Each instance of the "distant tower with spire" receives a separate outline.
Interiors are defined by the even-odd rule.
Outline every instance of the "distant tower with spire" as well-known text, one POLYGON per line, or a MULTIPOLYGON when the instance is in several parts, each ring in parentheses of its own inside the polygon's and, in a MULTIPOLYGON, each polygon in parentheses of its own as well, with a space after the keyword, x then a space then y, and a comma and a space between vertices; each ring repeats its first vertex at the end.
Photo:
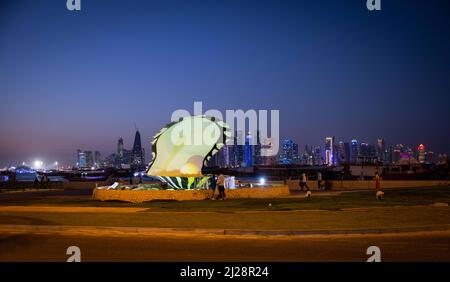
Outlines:
POLYGON ((145 153, 143 148, 142 147, 141 142, 141 138, 139 130, 136 127, 136 132, 133 146, 132 150, 131 161, 131 168, 135 170, 144 170, 145 168, 145 159, 144 157, 145 153))

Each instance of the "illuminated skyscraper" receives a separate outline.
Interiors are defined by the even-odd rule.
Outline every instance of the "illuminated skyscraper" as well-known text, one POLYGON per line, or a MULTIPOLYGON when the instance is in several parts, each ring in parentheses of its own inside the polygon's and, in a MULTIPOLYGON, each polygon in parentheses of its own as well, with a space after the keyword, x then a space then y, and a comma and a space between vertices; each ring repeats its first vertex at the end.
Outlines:
POLYGON ((298 158, 298 144, 297 144, 290 139, 285 139, 282 144, 282 152, 281 152, 279 160, 280 164, 293 164, 298 158))
POLYGON ((253 165, 253 148, 252 144, 253 140, 254 137, 252 136, 250 132, 249 132, 245 138, 244 153, 244 166, 247 167, 252 167, 253 165))
POLYGON ((320 146, 316 146, 314 149, 313 154, 313 165, 322 165, 324 161, 323 162, 322 148, 320 146))
POLYGON ((394 146, 392 153, 392 161, 393 163, 397 163, 400 159, 401 153, 405 152, 404 151, 404 147, 403 144, 398 144, 394 146))
POLYGON ((384 139, 379 138, 377 141, 377 150, 376 148, 378 160, 379 161, 383 163, 386 163, 387 159, 387 151, 385 147, 385 143, 384 139))
POLYGON ((334 137, 326 137, 325 142, 325 164, 330 166, 335 164, 335 144, 334 137))
POLYGON ((86 157, 85 152, 84 152, 79 149, 77 151, 77 167, 79 168, 86 167, 87 165, 86 161, 86 157))
POLYGON ((418 159, 419 163, 425 163, 426 157, 425 146, 422 144, 421 143, 418 147, 417 152, 418 150, 418 159))
POLYGON ((358 141, 356 139, 352 139, 354 140, 351 140, 350 157, 350 161, 352 164, 356 164, 358 161, 359 148, 358 141))

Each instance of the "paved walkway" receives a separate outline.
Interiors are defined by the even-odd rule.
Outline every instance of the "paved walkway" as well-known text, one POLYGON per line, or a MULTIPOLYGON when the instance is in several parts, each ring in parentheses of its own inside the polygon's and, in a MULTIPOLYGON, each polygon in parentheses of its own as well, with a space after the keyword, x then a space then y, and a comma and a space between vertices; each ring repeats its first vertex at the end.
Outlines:
POLYGON ((238 262, 249 261, 253 262, 276 261, 355 261, 364 262, 370 256, 366 254, 368 246, 378 246, 381 251, 381 261, 450 261, 449 242, 450 232, 423 232, 357 236, 359 235, 303 237, 298 236, 288 237, 270 237, 260 236, 256 238, 228 236, 144 236, 140 235, 134 236, 91 236, 79 233, 75 235, 60 235, 52 233, 42 234, 9 234, 0 232, 0 261, 55 261, 64 262, 69 257, 66 253, 68 246, 77 246, 81 249, 81 261, 234 261, 238 262))
POLYGON ((226 235, 297 236, 314 235, 325 235, 372 234, 446 230, 450 230, 450 215, 448 207, 419 206, 382 207, 374 208, 355 208, 337 211, 327 210, 264 211, 241 211, 231 212, 197 211, 188 212, 178 211, 153 211, 147 208, 119 207, 64 207, 32 206, 0 206, 0 230, 15 230, 29 232, 67 232, 75 230, 93 229, 82 231, 90 234, 92 230, 100 231, 104 234, 121 232, 130 233, 164 233, 179 234, 190 233, 200 235, 217 234, 226 235))
POLYGON ((450 235, 450 225, 415 227, 367 229, 331 230, 291 231, 293 230, 264 230, 232 229, 225 229, 209 228, 205 229, 195 228, 164 228, 142 227, 125 227, 103 226, 65 226, 43 225, 0 225, 0 233, 21 234, 52 234, 65 235, 104 236, 195 236, 193 237, 202 236, 253 237, 271 237, 275 238, 292 237, 317 237, 324 238, 349 236, 374 235, 412 234, 429 234, 433 233, 450 235))
POLYGON ((53 206, 0 206, 0 212, 40 212, 63 213, 131 213, 142 212, 148 210, 148 208, 119 207, 79 207, 73 206, 75 207, 53 206))

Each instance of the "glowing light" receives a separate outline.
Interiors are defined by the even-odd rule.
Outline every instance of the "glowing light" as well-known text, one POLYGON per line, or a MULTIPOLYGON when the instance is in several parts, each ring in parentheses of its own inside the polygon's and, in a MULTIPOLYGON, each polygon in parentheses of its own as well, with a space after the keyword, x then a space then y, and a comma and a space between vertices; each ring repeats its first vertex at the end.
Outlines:
POLYGON ((34 167, 37 169, 39 169, 43 167, 43 162, 39 160, 35 160, 37 161, 34 161, 34 167))
POLYGON ((201 173, 196 165, 196 164, 188 162, 181 167, 180 172, 185 175, 195 175, 201 173))
POLYGON ((261 177, 259 181, 261 185, 264 185, 266 183, 266 179, 262 177, 262 179, 261 177))

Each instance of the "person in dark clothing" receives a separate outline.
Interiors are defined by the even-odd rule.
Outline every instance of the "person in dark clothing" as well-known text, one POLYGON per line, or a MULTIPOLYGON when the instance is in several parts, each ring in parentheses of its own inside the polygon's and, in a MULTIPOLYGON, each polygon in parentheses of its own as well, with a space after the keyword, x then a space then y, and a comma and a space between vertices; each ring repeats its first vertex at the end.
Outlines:
POLYGON ((41 178, 41 186, 44 188, 48 188, 48 179, 47 175, 43 174, 41 178))
POLYGON ((317 174, 318 189, 319 191, 321 190, 325 190, 324 187, 322 179, 322 175, 320 171, 317 174))
POLYGON ((217 184, 219 192, 219 199, 221 200, 225 199, 225 176, 222 174, 220 174, 217 179, 217 184))
POLYGON ((210 179, 210 188, 212 191, 211 199, 214 200, 215 198, 214 199, 215 192, 217 185, 217 180, 216 175, 213 175, 210 179))
POLYGON ((131 173, 130 176, 130 180, 129 184, 132 185, 133 185, 133 181, 134 173, 131 173))

